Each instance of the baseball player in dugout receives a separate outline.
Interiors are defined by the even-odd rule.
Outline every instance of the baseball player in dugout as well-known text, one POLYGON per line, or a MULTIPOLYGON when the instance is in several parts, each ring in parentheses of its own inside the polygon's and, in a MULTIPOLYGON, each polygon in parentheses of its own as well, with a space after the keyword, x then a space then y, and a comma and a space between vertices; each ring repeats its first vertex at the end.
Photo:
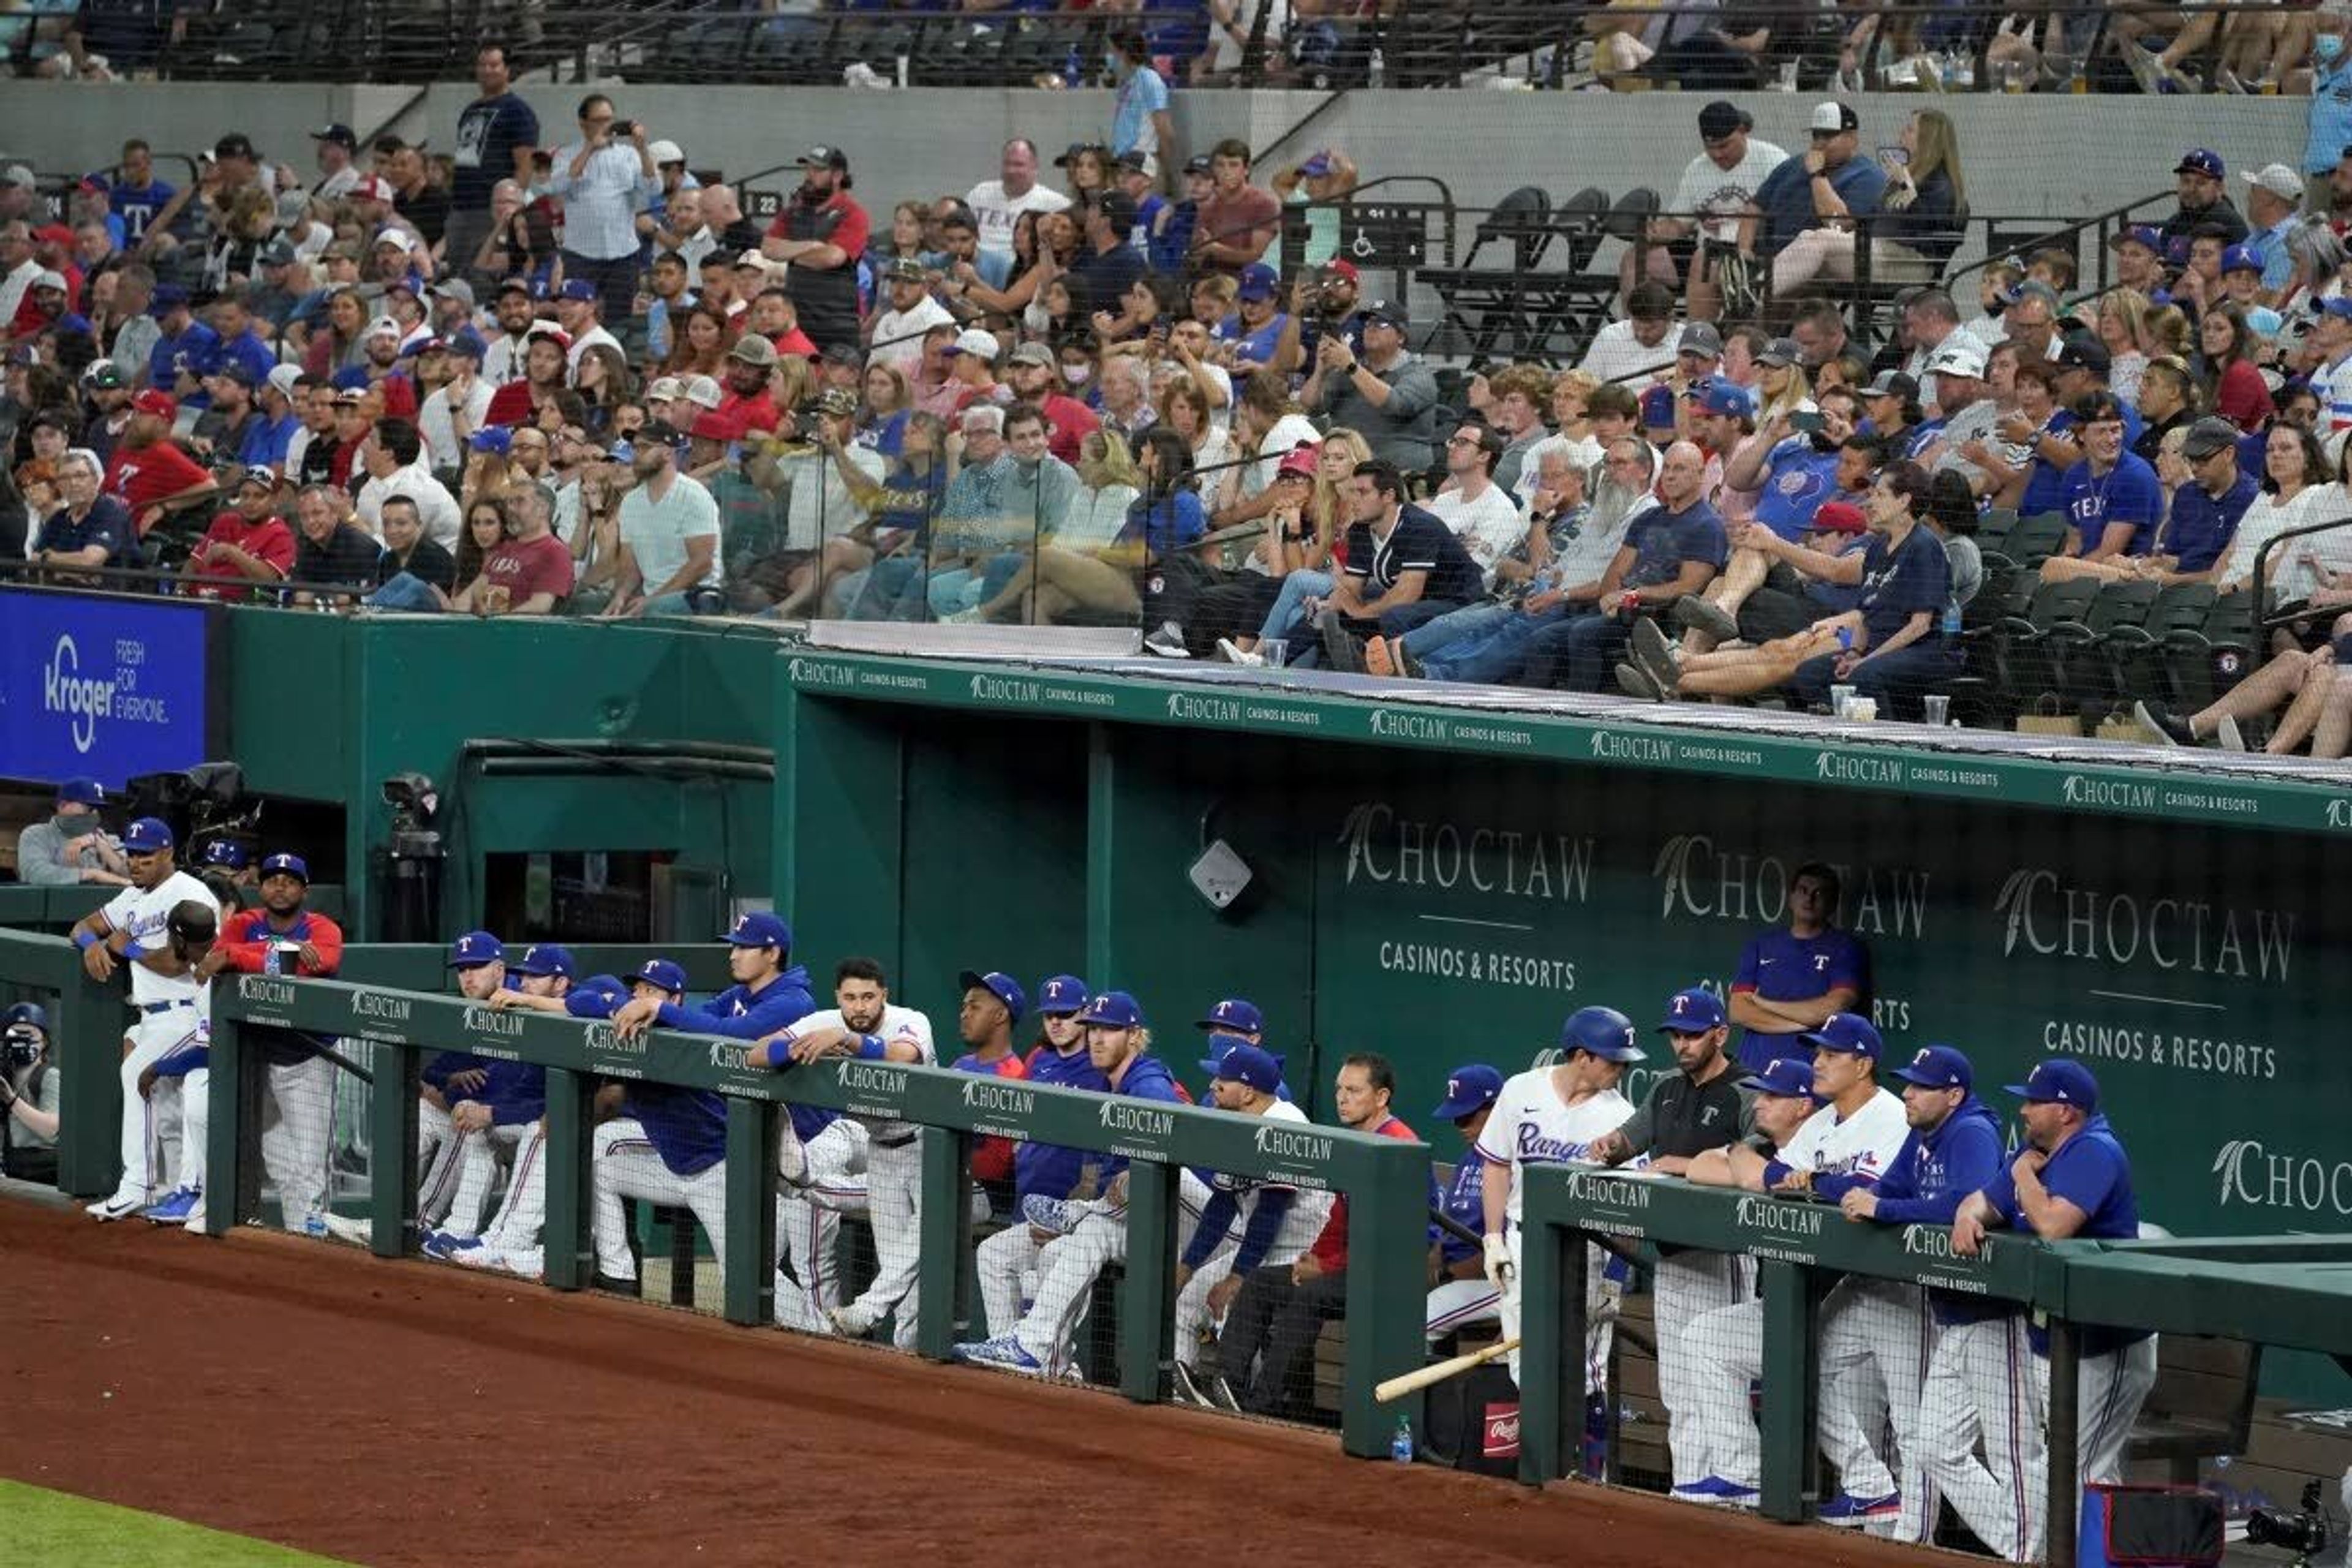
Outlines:
MULTIPOLYGON (((1978 1298, 1849 1276, 1832 1291, 1821 1317, 1822 1447, 1840 1472, 1841 1494, 1822 1508, 1822 1518, 1835 1524, 1890 1520, 1893 1538, 1916 1543, 1930 1538, 1937 1509, 1928 1465, 1955 1438, 1958 1403, 1927 1400, 1922 1374, 1929 1313, 1940 1327, 1980 1311, 1978 1298), (1885 1459, 1868 1444, 1864 1431, 1881 1429, 1856 1397, 1869 1384, 1872 1364, 1885 1392, 1906 1468, 1900 1490, 1885 1459)), ((1963 1199, 1992 1180, 2001 1163, 2002 1142, 1998 1120, 1972 1092, 1973 1070, 1966 1055, 1949 1046, 1929 1045, 1889 1075, 1898 1080, 1909 1134, 1876 1187, 1849 1187, 1839 1202, 1848 1221, 1903 1226, 1949 1226, 1963 1199)), ((1971 1422, 1958 1450, 1965 1456, 1978 1435, 1971 1422)))
MULTIPOLYGON (((1698 1179, 1692 1166, 1707 1157, 1729 1178, 1722 1151, 1757 1132, 1756 1094, 1728 1055, 1730 1032, 1722 999, 1701 987, 1689 987, 1670 997, 1658 1027, 1675 1057, 1677 1071, 1656 1079, 1642 1106, 1623 1125, 1595 1142, 1594 1159, 1616 1166, 1640 1160, 1649 1170, 1698 1179)), ((1675 1432, 1696 1432, 1696 1374, 1680 1332, 1695 1318, 1738 1300, 1746 1281, 1740 1259, 1727 1254, 1685 1248, 1663 1250, 1653 1276, 1653 1308, 1658 1327, 1658 1364, 1661 1396, 1675 1432)), ((1672 1443, 1673 1484, 1679 1488, 1702 1482, 1708 1474, 1696 1441, 1672 1443)), ((1784 1106, 1773 1142, 1790 1134, 1811 1107, 1802 1090, 1784 1106)))
MULTIPOLYGON (((1727 1184, 1786 1197, 1840 1202, 1850 1190, 1874 1186, 1890 1167, 1908 1133, 1903 1104, 1875 1080, 1882 1039, 1867 1019, 1840 1012, 1801 1037, 1817 1051, 1811 1070, 1810 1097, 1820 1104, 1769 1156, 1741 1144, 1725 1151, 1719 1179, 1708 1163, 1694 1163, 1693 1180, 1727 1179, 1727 1184)), ((1675 1489, 1679 1498, 1718 1506, 1753 1507, 1759 1491, 1762 1450, 1747 1391, 1762 1370, 1763 1304, 1743 1290, 1742 1299, 1698 1316, 1683 1329, 1684 1352, 1691 1358, 1698 1428, 1689 1437, 1704 1447, 1708 1468, 1698 1481, 1675 1489)), ((1780 1058, 1756 1083, 1760 1095, 1793 1099, 1802 1063, 1780 1058)), ((1894 1416, 1901 1441, 1916 1409, 1916 1396, 1894 1416)), ((1832 1423, 1825 1418, 1822 1436, 1828 1441, 1832 1423)))
MULTIPOLYGON (((261 1141, 262 1162, 280 1198, 282 1226, 289 1231, 322 1236, 329 1195, 331 1117, 335 1068, 305 1036, 291 1030, 249 1026, 247 1033, 266 1063, 270 1108, 261 1141)), ((307 908, 308 864, 297 854, 277 853, 265 857, 259 865, 259 908, 231 914, 220 939, 195 966, 199 978, 209 981, 223 972, 321 977, 339 972, 344 937, 336 921, 307 908)))
POLYGON ((130 883, 100 910, 78 921, 71 934, 89 979, 104 984, 122 964, 130 967, 130 1005, 135 1015, 123 1037, 121 1176, 115 1192, 88 1206, 101 1222, 120 1219, 148 1207, 168 1180, 163 1150, 176 1140, 180 1107, 176 1083, 152 1104, 142 1088, 142 1074, 196 1033, 202 982, 193 973, 172 973, 166 925, 176 907, 192 902, 212 910, 215 902, 203 883, 177 868, 172 829, 158 818, 142 817, 132 822, 121 838, 130 883))
MULTIPOLYGON (((2047 1456, 2042 1447, 2049 1381, 2047 1331, 2008 1310, 1945 1330, 1928 1373, 1929 1401, 1966 1404, 1950 1426, 1930 1426, 1926 1447, 1937 1480, 1979 1538, 2012 1561, 2035 1561, 2042 1555, 2047 1456), (2030 1411, 2021 1431, 1984 1415, 2020 1408, 2030 1411), (1986 1465, 1973 1460, 1969 1444, 1979 1425, 1986 1441, 1986 1465)), ((2136 1238, 2140 1229, 2128 1156, 2100 1107, 2099 1085, 2088 1068, 2070 1058, 2050 1058, 2006 1092, 2021 1099, 2025 1144, 2009 1164, 1960 1204, 1951 1232, 1955 1252, 1973 1258, 1988 1244, 1988 1234, 2006 1228, 2048 1240, 2136 1238)), ((2125 1441, 2156 1378, 2157 1345, 2149 1331, 2086 1326, 2081 1330, 2076 1465, 2083 1486, 2119 1481, 2125 1441)))
POLYGON ((1835 923, 1843 889, 1835 868, 1811 862, 1798 868, 1789 879, 1786 926, 1759 932, 1746 944, 1729 995, 1729 1019, 1743 1030, 1734 1050, 1739 1064, 1750 1071, 1759 1070, 1774 1058, 1804 1054, 1789 1041, 1818 1027, 1833 1013, 1868 1011, 1871 986, 1868 952, 1857 939, 1835 923))
MULTIPOLYGON (((1475 1146, 1486 1162, 1482 1173, 1483 1237, 1486 1277, 1500 1292, 1499 1312, 1506 1341, 1517 1341, 1520 1329, 1519 1277, 1524 1171, 1529 1165, 1592 1163, 1594 1142, 1632 1117, 1634 1109, 1616 1089, 1627 1065, 1645 1059, 1631 1020, 1614 1009, 1591 1005, 1571 1015, 1563 1025, 1558 1065, 1521 1073, 1506 1082, 1475 1146)), ((1597 1309, 1602 1283, 1602 1261, 1597 1255, 1588 1273, 1589 1310, 1597 1309)), ((1517 1349, 1509 1356, 1511 1376, 1519 1376, 1517 1349)))
POLYGON ((54 1184, 57 1177, 56 1141, 59 1125, 60 1079, 52 1061, 48 1016, 37 1004, 19 1003, 0 1013, 0 1173, 14 1179, 54 1184))

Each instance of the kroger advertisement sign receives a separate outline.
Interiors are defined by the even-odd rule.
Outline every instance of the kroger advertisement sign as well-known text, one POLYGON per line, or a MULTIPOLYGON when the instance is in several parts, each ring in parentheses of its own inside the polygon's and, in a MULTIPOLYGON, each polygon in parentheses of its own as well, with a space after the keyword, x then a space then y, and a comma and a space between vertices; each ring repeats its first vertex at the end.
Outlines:
POLYGON ((211 632, 217 611, 202 605, 0 589, 0 775, 46 783, 89 775, 113 788, 136 774, 184 768, 207 759, 212 685, 211 632))

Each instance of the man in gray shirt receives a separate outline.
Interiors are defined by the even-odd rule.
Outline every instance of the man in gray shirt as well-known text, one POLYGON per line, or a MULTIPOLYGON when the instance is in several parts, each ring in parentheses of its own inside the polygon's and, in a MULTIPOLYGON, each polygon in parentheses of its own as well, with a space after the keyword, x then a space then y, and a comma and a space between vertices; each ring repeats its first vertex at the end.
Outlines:
POLYGON ((1301 402, 1309 411, 1325 417, 1328 425, 1354 429, 1365 437, 1375 457, 1408 472, 1425 472, 1434 461, 1437 385, 1433 373, 1403 347, 1409 321, 1402 301, 1376 300, 1360 310, 1362 348, 1360 359, 1340 333, 1326 334, 1318 346, 1316 367, 1302 392, 1301 402))
POLYGON ((128 886, 128 865, 115 840, 102 830, 97 809, 105 801, 102 787, 95 779, 70 779, 59 786, 54 818, 24 827, 17 841, 17 876, 22 882, 35 886, 100 885, 113 887, 128 886))

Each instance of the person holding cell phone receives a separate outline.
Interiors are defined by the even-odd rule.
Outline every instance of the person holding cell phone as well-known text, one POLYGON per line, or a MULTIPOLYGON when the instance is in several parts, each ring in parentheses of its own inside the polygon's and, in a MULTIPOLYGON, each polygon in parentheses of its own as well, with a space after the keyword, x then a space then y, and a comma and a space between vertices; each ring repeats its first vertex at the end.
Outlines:
MULTIPOLYGON (((1908 117, 1895 145, 1879 148, 1875 161, 1886 184, 1868 224, 1872 280, 1924 285, 1938 278, 1964 235, 1966 199, 1956 132, 1949 117, 1938 110, 1923 110, 1908 117)), ((1844 281, 1853 279, 1858 228, 1825 223, 1799 234, 1773 260, 1774 293, 1783 295, 1819 278, 1844 281)))

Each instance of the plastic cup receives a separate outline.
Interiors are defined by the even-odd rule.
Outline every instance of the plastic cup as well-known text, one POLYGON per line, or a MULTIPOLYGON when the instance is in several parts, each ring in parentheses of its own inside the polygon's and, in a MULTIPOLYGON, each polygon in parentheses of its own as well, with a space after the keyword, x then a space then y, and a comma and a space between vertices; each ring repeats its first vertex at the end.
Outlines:
POLYGON ((1928 694, 1924 697, 1925 721, 1927 725, 1939 728, 1948 726, 1948 721, 1949 697, 1943 694, 1928 694))
POLYGON ((1856 686, 1849 685, 1832 685, 1831 691, 1832 712, 1835 717, 1842 719, 1847 718, 1852 705, 1855 699, 1856 686))

